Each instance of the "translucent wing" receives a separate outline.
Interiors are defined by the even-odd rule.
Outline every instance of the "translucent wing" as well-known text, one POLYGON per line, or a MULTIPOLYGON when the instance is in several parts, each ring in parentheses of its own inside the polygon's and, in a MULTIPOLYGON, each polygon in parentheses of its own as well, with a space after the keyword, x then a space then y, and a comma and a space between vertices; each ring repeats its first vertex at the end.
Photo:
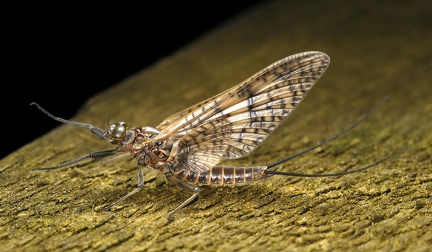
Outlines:
POLYGON ((162 140, 170 138, 175 141, 170 156, 176 158, 180 164, 194 170, 205 171, 217 164, 224 158, 238 158, 252 151, 271 134, 274 129, 285 119, 302 100, 328 67, 330 60, 326 54, 319 52, 305 52, 284 58, 267 67, 233 88, 169 117, 156 128, 161 130, 159 135, 162 140))

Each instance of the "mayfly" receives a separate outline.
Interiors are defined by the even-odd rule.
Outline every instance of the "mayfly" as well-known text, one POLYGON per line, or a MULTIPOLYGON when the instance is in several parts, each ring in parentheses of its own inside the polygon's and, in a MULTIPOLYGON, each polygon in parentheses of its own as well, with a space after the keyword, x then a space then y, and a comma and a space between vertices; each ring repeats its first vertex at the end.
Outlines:
POLYGON ((339 176, 365 170, 387 160, 388 157, 359 169, 329 174, 304 174, 284 172, 270 169, 295 157, 310 151, 341 135, 365 119, 377 109, 379 105, 365 116, 338 134, 320 143, 301 152, 266 166, 237 167, 217 165, 223 160, 239 158, 252 151, 266 139, 298 105, 326 70, 331 60, 325 53, 314 51, 292 55, 275 62, 239 84, 226 91, 171 116, 155 127, 147 126, 128 128, 126 122, 118 122, 108 126, 104 131, 90 124, 68 120, 54 116, 36 103, 31 103, 54 120, 70 125, 84 127, 100 138, 117 146, 113 149, 93 152, 56 166, 34 169, 39 170, 52 170, 71 165, 87 158, 101 158, 128 151, 138 164, 138 187, 104 209, 109 209, 142 189, 144 185, 143 165, 160 171, 172 183, 194 194, 167 215, 168 219, 172 219, 172 215, 196 199, 200 191, 199 185, 236 185, 265 179, 274 175, 317 177, 339 176))

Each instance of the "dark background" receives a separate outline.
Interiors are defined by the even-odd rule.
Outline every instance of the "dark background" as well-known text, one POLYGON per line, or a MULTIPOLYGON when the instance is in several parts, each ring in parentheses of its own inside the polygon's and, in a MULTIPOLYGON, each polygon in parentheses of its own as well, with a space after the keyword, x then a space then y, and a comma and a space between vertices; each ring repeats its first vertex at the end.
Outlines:
POLYGON ((189 3, 142 3, 138 5, 105 6, 53 5, 41 6, 39 2, 34 6, 9 6, 5 11, 2 35, 3 47, 3 68, 1 109, 3 114, 0 128, 2 136, 0 159, 60 124, 41 114, 36 108, 28 105, 35 100, 54 114, 66 118, 72 117, 86 100, 97 93, 104 90, 155 62, 159 59, 172 53, 244 11, 264 1, 254 1, 227 1, 205 2, 201 5, 189 3))

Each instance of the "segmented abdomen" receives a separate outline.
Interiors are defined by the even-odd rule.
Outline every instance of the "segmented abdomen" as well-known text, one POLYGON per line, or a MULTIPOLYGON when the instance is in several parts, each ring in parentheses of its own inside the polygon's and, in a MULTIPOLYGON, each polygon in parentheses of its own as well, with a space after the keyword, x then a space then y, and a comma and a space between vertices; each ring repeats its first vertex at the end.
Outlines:
POLYGON ((230 185, 251 182, 263 179, 265 175, 266 166, 246 167, 228 167, 218 166, 210 169, 210 170, 205 172, 193 171, 189 169, 183 169, 174 175, 180 180, 195 184, 226 185, 224 184, 230 185))

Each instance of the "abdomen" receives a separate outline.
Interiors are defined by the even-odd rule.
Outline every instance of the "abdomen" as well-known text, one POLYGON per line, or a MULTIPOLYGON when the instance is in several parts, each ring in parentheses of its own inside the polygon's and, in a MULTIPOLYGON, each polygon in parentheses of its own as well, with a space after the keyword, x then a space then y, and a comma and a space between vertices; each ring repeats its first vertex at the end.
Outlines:
POLYGON ((252 182, 263 179, 265 174, 266 166, 246 167, 230 167, 219 166, 211 168, 209 171, 203 172, 195 171, 188 169, 184 169, 176 173, 175 176, 180 180, 195 184, 212 185, 231 185, 252 182))

